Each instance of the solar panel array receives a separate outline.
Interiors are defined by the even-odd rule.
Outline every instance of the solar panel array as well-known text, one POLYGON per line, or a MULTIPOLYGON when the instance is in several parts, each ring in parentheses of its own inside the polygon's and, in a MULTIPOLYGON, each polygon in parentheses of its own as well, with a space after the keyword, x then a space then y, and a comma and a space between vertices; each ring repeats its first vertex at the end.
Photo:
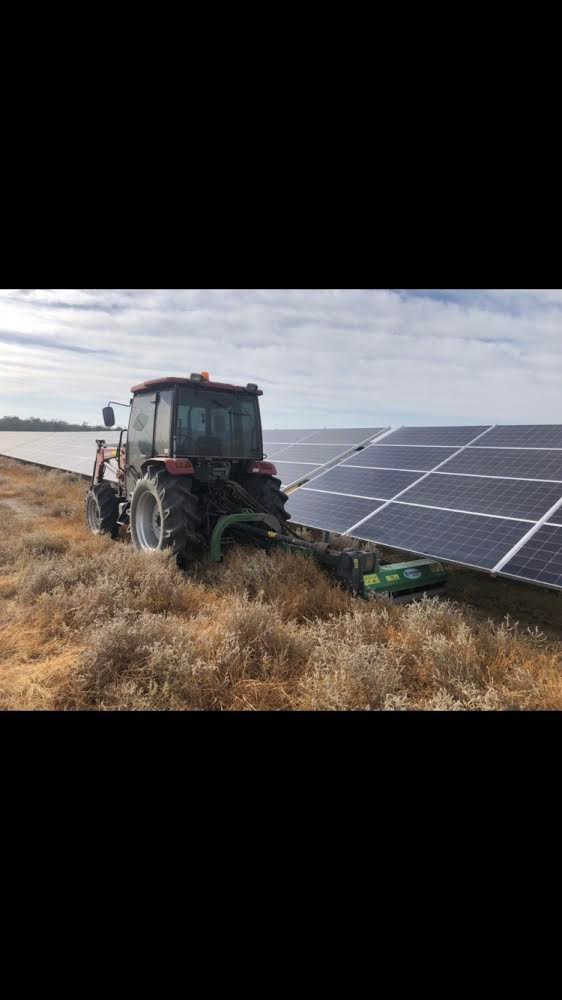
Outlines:
POLYGON ((483 425, 476 427, 401 427, 323 472, 292 493, 286 506, 295 522, 314 528, 350 535, 396 549, 453 562, 557 588, 562 587, 562 425, 527 425, 499 426, 483 425))
MULTIPOLYGON (((449 561, 562 590, 562 425, 481 426, 475 427, 404 427, 388 432, 383 428, 264 431, 264 451, 274 463, 285 487, 306 481, 290 495, 287 507, 296 523, 372 541, 385 546, 449 561)), ((93 470, 96 437, 103 437, 105 432, 0 432, 0 455, 89 476, 93 470)), ((117 444, 118 432, 107 432, 108 444, 117 444)))
MULTIPOLYGON (((26 432, 0 432, 0 455, 79 474, 91 476, 94 465, 96 446, 95 440, 106 437, 108 445, 118 443, 119 432, 88 431, 70 432, 26 432)), ((108 466, 107 478, 111 480, 117 479, 108 466)))
POLYGON ((263 430, 264 453, 275 465, 284 488, 288 488, 316 474, 326 465, 331 465, 345 457, 349 452, 371 441, 387 428, 340 428, 336 429, 263 430))
MULTIPOLYGON (((280 430, 264 432, 264 450, 268 458, 274 460, 283 486, 288 487, 315 474, 326 465, 333 463, 382 432, 382 428, 362 428, 342 429, 330 430, 280 430), (279 453, 281 460, 275 458, 279 453)), ((91 475, 94 463, 96 438, 106 437, 108 444, 117 444, 119 432, 111 431, 84 431, 80 432, 0 432, 0 454, 83 475, 91 475)), ((116 480, 109 467, 106 478, 116 480)))

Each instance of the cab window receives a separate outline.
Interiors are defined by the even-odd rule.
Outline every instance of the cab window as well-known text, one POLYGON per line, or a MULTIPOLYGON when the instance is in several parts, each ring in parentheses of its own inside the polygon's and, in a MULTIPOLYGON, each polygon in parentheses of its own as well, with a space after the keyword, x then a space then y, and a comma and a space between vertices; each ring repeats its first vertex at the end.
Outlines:
POLYGON ((179 390, 176 435, 176 452, 178 456, 245 458, 261 458, 259 414, 256 398, 208 389, 183 388, 179 390))
POLYGON ((171 454, 170 447, 170 431, 172 400, 172 389, 160 391, 157 395, 155 424, 154 433, 154 455, 166 457, 171 454))

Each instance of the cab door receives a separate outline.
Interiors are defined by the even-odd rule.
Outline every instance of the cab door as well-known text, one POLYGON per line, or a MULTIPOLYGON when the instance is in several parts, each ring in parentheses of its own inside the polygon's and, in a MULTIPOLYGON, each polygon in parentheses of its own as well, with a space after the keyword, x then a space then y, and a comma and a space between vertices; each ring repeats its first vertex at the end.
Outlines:
POLYGON ((141 466, 149 458, 153 456, 153 447, 157 397, 157 392, 147 392, 135 395, 132 403, 127 440, 126 469, 126 478, 127 494, 131 493, 137 480, 142 474, 141 466))
POLYGON ((171 454, 170 445, 172 401, 172 389, 158 392, 149 392, 137 395, 133 400, 128 433, 126 474, 127 492, 131 492, 137 480, 142 474, 142 465, 149 458, 154 456, 167 457, 171 454))

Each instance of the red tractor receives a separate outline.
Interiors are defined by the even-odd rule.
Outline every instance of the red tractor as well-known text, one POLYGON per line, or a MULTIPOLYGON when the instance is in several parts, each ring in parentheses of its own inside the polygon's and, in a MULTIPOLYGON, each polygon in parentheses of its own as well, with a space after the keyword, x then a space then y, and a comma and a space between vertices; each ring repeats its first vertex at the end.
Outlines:
MULTIPOLYGON (((285 533, 290 515, 285 510, 286 496, 276 475, 275 466, 264 460, 260 414, 258 398, 262 393, 254 383, 244 387, 210 381, 207 372, 185 378, 171 377, 144 382, 132 388, 128 432, 121 431, 118 446, 107 447, 105 440, 98 440, 92 486, 86 498, 86 518, 92 531, 117 537, 120 526, 128 526, 134 547, 146 551, 170 548, 184 564, 199 546, 208 546, 214 529, 220 518, 243 511, 264 512, 273 517, 272 523, 285 533), (116 482, 109 481, 104 475, 109 467, 116 473, 116 482)), ((115 426, 114 410, 109 404, 103 411, 104 422, 107 428, 115 426)))

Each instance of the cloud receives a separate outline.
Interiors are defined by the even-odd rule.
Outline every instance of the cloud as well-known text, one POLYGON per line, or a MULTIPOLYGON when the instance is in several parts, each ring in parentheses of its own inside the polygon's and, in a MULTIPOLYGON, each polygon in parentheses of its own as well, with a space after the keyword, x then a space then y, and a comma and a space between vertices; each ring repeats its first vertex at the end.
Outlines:
POLYGON ((55 335, 50 338, 46 336, 41 337, 29 334, 14 333, 0 329, 0 344, 14 344, 27 347, 45 347, 50 350, 60 350, 83 354, 98 354, 107 355, 115 352, 106 349, 101 350, 94 347, 86 347, 75 344, 68 344, 59 342, 55 335))
POLYGON ((154 290, 4 290, 0 294, 0 412, 98 422, 100 410, 109 398, 127 400, 130 386, 146 378, 208 369, 215 378, 243 383, 254 380, 263 386, 262 408, 264 424, 271 427, 399 424, 403 423, 562 422, 560 383, 562 372, 562 290, 154 290))

